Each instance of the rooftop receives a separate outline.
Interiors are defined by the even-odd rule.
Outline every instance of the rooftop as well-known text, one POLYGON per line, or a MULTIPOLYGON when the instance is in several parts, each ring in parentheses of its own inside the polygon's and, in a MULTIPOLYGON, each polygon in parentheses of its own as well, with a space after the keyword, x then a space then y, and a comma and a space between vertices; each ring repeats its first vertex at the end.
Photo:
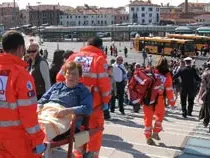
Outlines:
MULTIPOLYGON (((14 3, 12 2, 2 2, 4 3, 0 4, 0 8, 14 8, 14 3)), ((19 7, 17 3, 15 3, 15 7, 19 8, 17 7, 19 7)))
POLYGON ((150 0, 146 1, 148 0, 133 0, 135 1, 130 1, 129 7, 130 6, 160 6, 156 4, 152 4, 150 0))

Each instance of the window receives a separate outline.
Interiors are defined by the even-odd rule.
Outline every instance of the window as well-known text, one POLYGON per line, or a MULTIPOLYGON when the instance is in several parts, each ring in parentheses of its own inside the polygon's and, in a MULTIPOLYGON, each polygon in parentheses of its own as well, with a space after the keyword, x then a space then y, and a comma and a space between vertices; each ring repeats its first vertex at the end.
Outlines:
POLYGON ((156 8, 156 11, 159 11, 159 8, 156 8))
POLYGON ((145 11, 145 7, 142 7, 141 10, 144 11, 145 11))
POLYGON ((152 17, 152 13, 149 13, 149 17, 152 17))
POLYGON ((94 22, 93 19, 91 23, 92 23, 93 26, 94 22))
POLYGON ((150 18, 149 23, 152 23, 152 20, 150 18))
POLYGON ((78 25, 80 25, 81 24, 79 20, 78 25))
POLYGON ((107 21, 103 22, 106 24, 104 25, 107 25, 107 21))
POLYGON ((131 11, 134 11, 134 8, 132 6, 131 11))
POLYGON ((137 8, 137 13, 139 10, 139 8, 137 8))
POLYGON ((142 13, 142 17, 145 17, 145 13, 142 13))
POLYGON ((80 16, 77 17, 80 19, 80 16))
POLYGON ((149 11, 153 11, 153 8, 148 8, 149 11))
POLYGON ((146 23, 145 22, 145 19, 142 19, 142 24, 146 23))

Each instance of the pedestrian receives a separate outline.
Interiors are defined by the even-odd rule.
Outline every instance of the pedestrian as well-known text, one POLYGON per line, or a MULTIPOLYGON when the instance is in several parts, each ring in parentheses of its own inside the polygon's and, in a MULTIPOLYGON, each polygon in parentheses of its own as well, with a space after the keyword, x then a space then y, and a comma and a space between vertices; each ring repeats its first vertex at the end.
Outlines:
POLYGON ((113 53, 113 48, 114 47, 110 46, 110 54, 112 57, 113 53))
POLYGON ((117 98, 118 100, 119 106, 119 110, 123 116, 125 114, 124 111, 124 99, 125 87, 127 83, 127 71, 123 64, 123 58, 122 56, 118 56, 116 59, 116 62, 112 65, 113 67, 113 76, 116 83, 117 89, 117 97, 116 97, 112 99, 111 108, 111 112, 114 113, 115 109, 115 102, 117 98))
POLYGON ((126 46, 124 48, 124 55, 126 59, 127 57, 128 50, 126 46))
POLYGON ((0 124, 0 158, 41 158, 41 153, 45 151, 45 146, 43 142, 45 136, 44 132, 40 128, 38 123, 37 110, 37 101, 34 83, 33 79, 30 74, 26 71, 27 63, 21 59, 25 52, 25 42, 23 36, 19 33, 15 31, 8 31, 3 35, 2 42, 4 53, 0 55, 0 68, 1 66, 0 74, 1 85, 0 104, 0 117, 1 115, 0 124))
POLYGON ((113 76, 113 67, 114 66, 110 65, 109 64, 108 69, 107 71, 110 78, 112 84, 111 87, 111 99, 109 103, 109 109, 105 110, 104 111, 104 118, 105 120, 109 120, 111 118, 109 110, 110 110, 111 104, 111 100, 115 97, 117 96, 117 90, 116 83, 113 76))
MULTIPOLYGON (((98 129, 96 133, 90 136, 90 140, 87 144, 85 150, 83 146, 74 150, 74 154, 76 158, 86 157, 97 158, 99 157, 99 153, 102 143, 103 132, 104 124, 104 115, 103 110, 107 110, 109 101, 111 97, 110 93, 111 89, 111 82, 109 77, 107 73, 108 65, 106 60, 106 56, 101 48, 103 44, 102 39, 96 37, 92 38, 88 41, 88 45, 82 48, 79 53, 72 54, 67 61, 67 62, 71 61, 75 61, 76 63, 80 63, 82 66, 83 75, 81 79, 81 82, 92 91, 93 99, 93 111, 89 118, 88 125, 88 129, 93 130, 98 129)), ((57 76, 57 81, 63 82, 65 78, 64 79, 63 72, 63 67, 57 76)))
POLYGON ((107 56, 108 52, 108 49, 106 45, 105 49, 105 53, 107 56))
POLYGON ((147 57, 147 49, 143 49, 142 51, 143 63, 144 67, 145 66, 145 62, 147 57))
MULTIPOLYGON (((198 95, 198 100, 202 100, 202 106, 199 114, 199 118, 200 120, 203 119, 203 123, 204 127, 207 127, 210 122, 210 62, 207 63, 207 68, 202 75, 202 79, 200 89, 198 95)), ((209 127, 210 129, 210 126, 209 127)), ((210 133, 210 130, 209 131, 210 133)))
POLYGON ((45 92, 51 87, 51 84, 49 70, 49 66, 46 60, 47 59, 45 59, 39 55, 39 47, 38 43, 34 42, 32 42, 28 44, 27 49, 27 54, 28 54, 30 58, 29 63, 29 68, 28 70, 29 72, 33 77, 35 81, 36 89, 37 98, 40 99, 45 92))
POLYGON ((56 50, 53 55, 53 59, 51 64, 50 67, 50 71, 49 69, 50 73, 50 77, 51 83, 52 85, 56 83, 56 76, 58 72, 59 72, 61 68, 64 63, 64 57, 65 51, 63 50, 56 50))
POLYGON ((148 67, 151 67, 153 62, 152 55, 149 55, 148 60, 148 67))
POLYGON ((168 101, 168 102, 172 108, 174 107, 175 103, 173 92, 172 78, 170 73, 167 59, 163 57, 161 57, 158 63, 155 68, 154 73, 155 71, 155 76, 159 78, 161 81, 161 85, 157 88, 159 88, 158 98, 157 96, 156 104, 154 105, 145 105, 143 106, 144 116, 144 121, 145 129, 144 133, 147 140, 147 144, 150 145, 155 145, 155 143, 153 139, 152 138, 157 139, 155 140, 160 140, 159 133, 160 132, 163 130, 162 125, 163 119, 164 121, 165 111, 164 97, 163 95, 165 90, 168 101), (155 115, 155 121, 154 128, 152 124, 153 119, 153 115, 155 115))
POLYGON ((193 69, 191 64, 192 62, 192 58, 188 57, 184 59, 186 66, 183 68, 179 69, 178 73, 174 76, 174 79, 181 77, 181 88, 182 86, 181 95, 181 101, 182 111, 182 115, 185 119, 186 118, 188 114, 188 116, 192 116, 194 102, 195 94, 195 81, 201 81, 201 80, 197 73, 195 69, 193 69), (186 110, 186 101, 188 97, 188 107, 186 110))

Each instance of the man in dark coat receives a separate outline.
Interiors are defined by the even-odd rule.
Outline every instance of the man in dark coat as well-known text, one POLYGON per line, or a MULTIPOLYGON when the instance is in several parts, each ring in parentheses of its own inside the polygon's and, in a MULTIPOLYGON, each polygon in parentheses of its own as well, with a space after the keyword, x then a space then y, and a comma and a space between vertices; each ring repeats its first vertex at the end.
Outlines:
POLYGON ((180 69, 176 75, 175 74, 174 79, 181 77, 181 83, 182 87, 181 94, 181 98, 182 114, 185 119, 188 116, 186 115, 192 116, 193 107, 195 95, 195 84, 197 81, 201 81, 200 77, 199 77, 194 68, 193 69, 191 65, 192 61, 192 58, 188 57, 184 59, 185 63, 186 63, 186 67, 180 69), (188 108, 186 108, 186 101, 188 97, 188 108))

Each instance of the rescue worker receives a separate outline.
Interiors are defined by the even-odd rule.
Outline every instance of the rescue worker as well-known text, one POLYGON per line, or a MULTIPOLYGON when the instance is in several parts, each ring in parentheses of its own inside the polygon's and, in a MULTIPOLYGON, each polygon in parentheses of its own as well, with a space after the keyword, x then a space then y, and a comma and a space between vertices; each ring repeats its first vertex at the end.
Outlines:
POLYGON ((32 77, 26 70, 27 63, 21 59, 25 52, 25 44, 23 36, 19 33, 15 31, 8 31, 3 35, 2 42, 4 53, 0 55, 0 82, 1 80, 0 89, 1 87, 0 94, 0 158, 41 158, 40 153, 44 152, 45 148, 43 141, 45 136, 38 123, 37 112, 36 113, 37 105, 37 101, 34 82, 32 77))
POLYGON ((193 69, 191 65, 192 61, 192 58, 188 57, 184 59, 184 60, 186 64, 187 65, 183 68, 179 69, 178 73, 174 76, 174 79, 181 77, 181 88, 182 86, 181 94, 181 98, 182 114, 184 118, 186 118, 188 114, 188 116, 192 116, 193 107, 195 95, 195 81, 201 81, 200 77, 199 77, 194 68, 193 69), (186 101, 188 97, 188 109, 186 109, 186 101))
MULTIPOLYGON (((98 132, 90 137, 90 140, 87 145, 85 151, 80 150, 74 150, 74 154, 76 158, 98 158, 101 145, 102 145, 102 139, 104 123, 104 118, 103 109, 106 110, 108 109, 108 104, 111 97, 111 82, 109 77, 107 73, 108 66, 105 54, 102 50, 102 40, 96 37, 89 40, 88 45, 82 48, 79 53, 75 53, 70 56, 67 62, 74 61, 81 64, 83 71, 83 75, 81 78, 81 82, 85 85, 92 91, 93 95, 93 111, 90 117, 88 122, 90 130, 98 129, 98 132)), ((63 66, 61 70, 56 77, 57 81, 64 81, 63 66)))
POLYGON ((159 78, 161 81, 161 85, 157 88, 159 88, 159 92, 156 102, 156 104, 151 106, 144 105, 143 107, 144 115, 144 119, 145 129, 144 133, 147 140, 147 144, 150 145, 155 145, 155 143, 153 139, 152 138, 157 139, 155 140, 160 140, 159 133, 160 132, 162 131, 162 122, 164 118, 165 114, 164 95, 163 97, 164 91, 165 89, 166 93, 166 96, 168 100, 169 105, 173 108, 175 104, 175 101, 173 91, 172 78, 170 73, 169 70, 167 59, 163 57, 161 57, 155 69, 155 76, 159 78), (152 129, 153 126, 152 125, 153 115, 155 115, 155 119, 154 128, 152 129))

